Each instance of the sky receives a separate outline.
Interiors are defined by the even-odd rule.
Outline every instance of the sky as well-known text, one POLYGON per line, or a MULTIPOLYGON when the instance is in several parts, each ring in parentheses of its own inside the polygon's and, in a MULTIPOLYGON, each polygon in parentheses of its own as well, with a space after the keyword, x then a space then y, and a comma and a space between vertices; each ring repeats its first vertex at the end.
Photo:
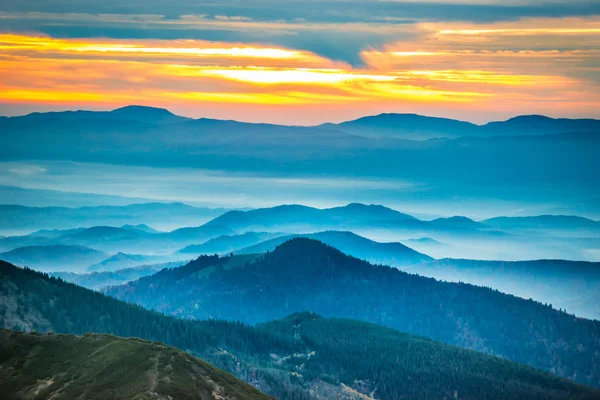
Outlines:
POLYGON ((600 0, 506 0, 502 2, 487 0, 378 1, 336 0, 236 0, 223 2, 122 0, 118 2, 90 0, 7 0, 0 3, 0 115, 21 115, 36 111, 76 109, 111 109, 130 104, 162 107, 184 116, 305 125, 340 121, 383 112, 416 113, 454 118, 482 123, 523 114, 542 114, 558 117, 600 117, 600 0))

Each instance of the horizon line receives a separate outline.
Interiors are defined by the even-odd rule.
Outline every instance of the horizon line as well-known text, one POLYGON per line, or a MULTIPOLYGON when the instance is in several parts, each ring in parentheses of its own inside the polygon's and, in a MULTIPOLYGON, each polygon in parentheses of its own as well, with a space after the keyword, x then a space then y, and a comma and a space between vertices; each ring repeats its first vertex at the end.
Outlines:
POLYGON ((203 120, 228 121, 244 123, 296 127, 319 127, 323 125, 332 124, 336 125, 341 123, 350 122, 366 118, 387 115, 417 116, 426 118, 448 120, 460 122, 477 126, 484 126, 491 123, 508 121, 522 117, 541 117, 556 120, 589 120, 600 121, 600 116, 596 117, 571 118, 567 117, 553 116, 542 114, 516 114, 506 119, 490 119, 483 123, 479 123, 463 119, 433 115, 421 114, 414 112, 381 112, 373 114, 366 114, 350 119, 343 119, 335 121, 326 121, 319 124, 309 124, 305 125, 299 124, 283 124, 268 122, 260 122, 244 119, 228 119, 205 117, 201 116, 196 118, 188 115, 178 114, 165 107, 134 104, 129 104, 113 108, 65 108, 60 110, 42 111, 34 111, 22 114, 0 115, 0 118, 14 118, 25 117, 38 114, 56 114, 73 112, 106 112, 108 113, 131 107, 136 107, 146 109, 152 109, 166 111, 175 116, 185 118, 192 120, 203 120))

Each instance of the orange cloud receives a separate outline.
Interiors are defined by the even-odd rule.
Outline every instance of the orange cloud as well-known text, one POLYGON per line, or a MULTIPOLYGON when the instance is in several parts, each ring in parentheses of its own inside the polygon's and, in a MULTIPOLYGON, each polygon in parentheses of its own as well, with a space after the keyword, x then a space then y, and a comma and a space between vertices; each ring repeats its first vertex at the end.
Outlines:
POLYGON ((420 24, 415 28, 421 35, 410 41, 391 44, 381 49, 369 49, 360 54, 366 66, 359 68, 331 60, 307 51, 252 43, 229 43, 188 40, 62 39, 36 35, 0 34, 0 103, 54 104, 109 107, 132 103, 169 106, 175 110, 197 110, 195 116, 216 116, 278 122, 313 123, 330 119, 329 109, 340 115, 354 116, 364 114, 369 110, 415 112, 455 116, 459 106, 471 113, 478 110, 516 114, 524 110, 542 113, 546 110, 587 110, 600 105, 599 91, 594 81, 589 79, 600 56, 596 48, 551 49, 532 46, 524 48, 519 35, 596 35, 595 21, 575 29, 571 21, 560 28, 529 27, 515 23, 474 28, 461 24, 420 24), (289 121, 300 109, 314 114, 309 121, 305 116, 289 121), (242 117, 235 113, 245 109, 253 110, 242 117), (236 103, 236 109, 226 108, 225 103, 236 103), (462 36, 473 37, 476 41, 463 41, 462 36), (284 110, 273 115, 272 106, 284 110), (506 47, 506 40, 516 45, 506 47))

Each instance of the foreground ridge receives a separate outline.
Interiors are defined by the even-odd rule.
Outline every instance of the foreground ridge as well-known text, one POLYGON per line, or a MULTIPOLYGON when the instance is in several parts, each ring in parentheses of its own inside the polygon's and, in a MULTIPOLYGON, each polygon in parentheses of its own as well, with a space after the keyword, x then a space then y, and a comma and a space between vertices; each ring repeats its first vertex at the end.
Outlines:
POLYGON ((115 399, 203 399, 211 398, 226 399, 269 399, 269 397, 227 373, 182 351, 158 342, 151 342, 136 338, 121 338, 113 335, 87 333, 82 336, 26 333, 0 329, 0 347, 2 354, 0 361, 0 381, 4 399, 44 398, 115 399))

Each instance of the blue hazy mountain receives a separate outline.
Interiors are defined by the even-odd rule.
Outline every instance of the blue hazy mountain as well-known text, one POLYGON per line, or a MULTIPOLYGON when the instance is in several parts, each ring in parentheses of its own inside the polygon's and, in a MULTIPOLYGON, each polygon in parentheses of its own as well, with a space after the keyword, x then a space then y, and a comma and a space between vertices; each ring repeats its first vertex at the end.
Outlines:
MULTIPOLYGON (((337 231, 349 231, 381 241, 396 241, 412 237, 427 236, 448 242, 468 242, 475 246, 479 246, 480 242, 487 243, 475 257, 480 258, 487 253, 487 258, 492 258, 489 249, 492 242, 505 244, 519 240, 508 232, 504 232, 464 217, 441 218, 430 221, 424 221, 392 209, 379 205, 368 205, 352 203, 347 206, 321 209, 298 205, 287 205, 243 211, 234 211, 228 212, 208 222, 205 226, 218 225, 225 225, 240 233, 254 231, 287 232, 298 234, 305 234, 328 230, 337 231)), ((453 253, 441 256, 454 256, 457 254, 453 253)), ((455 250, 461 250, 458 246, 455 250)))
POLYGON ((470 136, 475 135, 479 127, 471 123, 451 119, 431 117, 414 114, 406 114, 384 113, 373 116, 368 116, 357 119, 336 124, 328 123, 320 126, 332 129, 338 129, 342 131, 361 136, 376 138, 383 137, 419 140, 444 137, 445 138, 453 138, 465 136, 470 136))
POLYGON ((125 120, 149 122, 160 124, 170 124, 182 122, 190 120, 190 118, 178 116, 165 109, 161 108, 142 106, 131 105, 116 109, 112 111, 104 112, 96 112, 100 117, 113 118, 125 120))
POLYGON ((133 122, 139 122, 157 124, 168 124, 188 121, 190 118, 178 116, 165 109, 153 107, 130 105, 110 111, 88 111, 84 110, 41 113, 37 112, 22 116, 12 117, 8 120, 17 125, 21 124, 25 125, 29 124, 34 125, 39 123, 52 124, 65 122, 68 123, 87 121, 98 124, 108 121, 113 121, 122 123, 133 122))
POLYGON ((94 247, 109 252, 120 252, 150 254, 167 254, 191 244, 202 243, 213 238, 233 233, 231 229, 225 226, 213 224, 196 227, 179 228, 170 232, 156 232, 152 231, 119 227, 99 226, 89 228, 52 239, 54 243, 73 244, 94 247))
POLYGON ((41 235, 22 235, 18 236, 14 236, 0 237, 0 252, 5 252, 16 249, 21 247, 46 245, 51 243, 51 239, 49 237, 41 235))
POLYGON ((28 235, 24 235, 23 237, 49 238, 57 238, 61 236, 74 234, 82 231, 87 228, 74 228, 72 229, 43 229, 33 232, 28 235))
POLYGON ((413 217, 380 205, 367 205, 354 203, 346 206, 322 209, 299 205, 283 205, 270 208, 263 208, 246 211, 230 211, 210 221, 205 225, 224 225, 237 230, 280 229, 278 230, 324 228, 342 228, 352 226, 376 226, 383 221, 390 222, 402 222, 417 223, 421 221, 413 217))
POLYGON ((325 231, 349 231, 379 242, 401 242, 412 238, 427 237, 445 244, 445 246, 435 246, 417 242, 414 249, 437 258, 453 258, 519 260, 548 258, 597 261, 600 257, 597 251, 600 235, 596 221, 575 217, 547 216, 476 221, 466 217, 455 217, 420 220, 412 216, 383 206, 353 203, 345 206, 321 209, 298 205, 287 205, 243 211, 233 211, 222 214, 209 208, 208 213, 217 213, 217 217, 207 222, 202 217, 206 210, 179 204, 146 204, 123 207, 45 208, 33 208, 17 206, 0 206, 8 223, 14 225, 29 220, 36 224, 65 224, 71 229, 43 229, 24 235, 0 238, 0 252, 26 246, 59 244, 87 246, 110 253, 165 255, 182 249, 187 246, 197 246, 184 250, 190 254, 225 253, 256 244, 268 238, 257 236, 256 232, 279 236, 284 232, 291 234, 304 234, 325 231), (81 221, 93 222, 106 219, 119 222, 134 219, 141 224, 102 225, 85 228, 73 228, 82 225, 81 221), (178 220, 186 228, 156 230, 144 222, 146 218, 159 223, 175 224, 178 220), (544 222, 533 229, 531 223, 538 220, 544 222), (55 222, 62 216, 69 216, 62 222, 55 222), (227 236, 215 241, 207 242, 220 236, 227 236), (203 223, 193 226, 195 220, 203 223), (524 223, 531 227, 526 229, 524 223))
POLYGON ((53 190, 23 188, 16 186, 12 186, 0 185, 0 204, 9 205, 19 205, 33 207, 49 207, 53 206, 70 207, 103 206, 124 206, 134 204, 147 203, 152 201, 143 198, 98 194, 83 193, 53 190))
POLYGON ((106 259, 109 255, 106 253, 87 247, 75 245, 49 245, 47 246, 31 246, 18 248, 4 253, 0 253, 0 259, 21 266, 26 266, 33 269, 44 270, 84 270, 90 265, 106 259))
MULTIPOLYGON (((336 127, 295 127, 202 119, 163 124, 150 118, 146 120, 90 117, 85 113, 66 113, 69 115, 43 114, 0 119, 0 157, 4 160, 61 160, 100 164, 199 169, 232 173, 281 177, 363 178, 381 182, 415 183, 415 188, 395 195, 394 199, 426 200, 472 199, 482 201, 501 198, 523 204, 543 204, 554 208, 565 204, 598 215, 597 199, 600 195, 594 184, 600 180, 600 138, 597 120, 556 120, 538 117, 522 117, 492 125, 472 128, 478 132, 457 137, 432 140, 412 140, 393 138, 374 138, 345 132, 336 127)), ((436 119, 432 123, 451 126, 450 134, 464 124, 436 119)), ((159 229, 164 229, 151 220, 130 223, 146 223, 159 229)))
POLYGON ((455 217, 442 218, 438 218, 433 220, 429 222, 429 226, 430 225, 437 228, 445 229, 443 228, 454 229, 486 229, 490 228, 484 223, 477 222, 469 218, 462 216, 453 216, 455 217))
POLYGON ((576 216, 552 215, 542 215, 540 216, 518 217, 495 217, 481 222, 487 225, 504 230, 539 232, 577 235, 584 237, 589 235, 600 236, 600 222, 585 218, 576 216))
POLYGON ((142 224, 134 225, 127 224, 120 227, 123 229, 145 232, 146 233, 159 233, 159 231, 145 224, 142 224))
POLYGON ((429 245, 446 245, 434 239, 426 237, 421 237, 423 238, 416 238, 404 240, 404 242, 411 243, 429 245))
POLYGON ((121 206, 96 206, 71 208, 67 207, 31 207, 16 205, 0 205, 0 219, 2 223, 1 230, 13 230, 30 231, 38 229, 69 229, 81 227, 91 227, 101 225, 115 226, 145 224, 152 226, 170 229, 189 224, 199 225, 221 214, 228 210, 194 207, 179 203, 144 203, 121 206))
POLYGON ((497 122, 489 122, 481 127, 481 131, 486 135, 541 135, 571 133, 600 133, 600 120, 594 119, 580 119, 552 118, 541 115, 524 115, 515 117, 505 121, 497 122))
POLYGON ((582 317, 600 320, 600 262, 590 262, 559 260, 539 260, 510 262, 506 261, 490 261, 455 259, 446 258, 425 263, 417 266, 406 265, 400 268, 408 272, 451 282, 462 282, 491 288, 527 299, 531 298, 582 317))
POLYGON ((187 246, 181 249, 176 253, 181 254, 193 254, 197 255, 206 254, 224 254, 239 250, 268 240, 276 237, 288 235, 284 233, 256 232, 247 232, 239 235, 223 235, 207 241, 201 244, 187 246))
POLYGON ((236 261, 236 257, 203 256, 182 267, 163 271, 124 285, 110 288, 105 292, 119 299, 179 317, 204 319, 211 318, 258 323, 280 318, 296 310, 312 311, 323 315, 363 320, 500 356, 585 382, 597 384, 600 352, 600 322, 581 319, 534 301, 508 295, 490 289, 464 284, 443 282, 406 273, 394 268, 373 265, 346 255, 331 247, 312 239, 296 238, 278 246, 274 251, 250 260, 236 261))
POLYGON ((98 271, 108 271, 108 272, 120 270, 127 268, 144 265, 153 264, 166 261, 164 256, 154 256, 134 254, 126 254, 120 252, 90 266, 86 269, 91 272, 98 271))
POLYGON ((403 114, 385 113, 379 115, 363 117, 355 120, 334 124, 329 123, 320 126, 361 136, 377 138, 382 137, 421 140, 435 138, 455 138, 473 136, 510 136, 543 135, 569 133, 600 133, 600 120, 590 119, 558 119, 537 115, 530 115, 518 116, 505 121, 496 121, 481 125, 477 125, 467 122, 444 118, 439 118, 413 114, 403 114))
POLYGON ((120 269, 113 271, 105 271, 85 273, 78 273, 61 271, 49 273, 49 276, 60 278, 64 280, 90 289, 99 290, 109 286, 119 285, 136 280, 142 277, 151 275, 164 268, 174 268, 187 263, 181 260, 180 262, 171 262, 155 264, 141 265, 133 267, 120 269))
POLYGON ((250 254, 263 253, 274 250, 278 246, 294 238, 301 237, 317 240, 342 252, 351 256, 371 262, 375 263, 399 266, 423 263, 434 259, 425 254, 420 253, 400 243, 381 243, 373 241, 350 232, 336 231, 326 231, 309 234, 303 234, 282 236, 272 239, 238 250, 235 254, 250 254))

